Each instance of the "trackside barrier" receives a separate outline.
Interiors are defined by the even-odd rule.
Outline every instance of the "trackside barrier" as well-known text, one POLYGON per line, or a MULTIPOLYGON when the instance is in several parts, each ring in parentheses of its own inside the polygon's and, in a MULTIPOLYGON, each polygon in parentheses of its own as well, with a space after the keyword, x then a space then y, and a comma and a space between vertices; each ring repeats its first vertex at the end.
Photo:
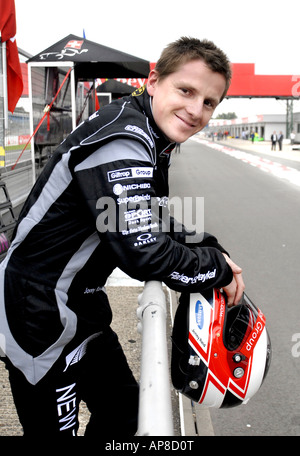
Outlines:
POLYGON ((161 282, 155 281, 150 281, 145 283, 143 293, 138 297, 139 306, 137 310, 137 315, 139 320, 138 329, 142 336, 140 387, 138 430, 138 436, 173 436, 174 432, 171 399, 171 390, 169 376, 168 354, 166 332, 166 299, 161 282))

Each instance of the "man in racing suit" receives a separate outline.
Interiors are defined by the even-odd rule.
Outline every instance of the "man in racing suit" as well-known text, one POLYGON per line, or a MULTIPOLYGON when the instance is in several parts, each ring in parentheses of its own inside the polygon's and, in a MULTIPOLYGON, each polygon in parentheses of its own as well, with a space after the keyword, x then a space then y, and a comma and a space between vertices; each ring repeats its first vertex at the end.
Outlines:
POLYGON ((0 266, 1 282, 0 333, 4 335, 6 359, 14 400, 25 435, 76 435, 78 427, 78 405, 83 398, 92 414, 85 435, 135 434, 137 422, 138 386, 130 370, 116 335, 110 327, 112 314, 105 290, 106 279, 117 266, 134 278, 142 281, 160 280, 174 290, 195 292, 211 287, 223 287, 232 303, 236 303, 243 288, 240 268, 235 265, 213 236, 203 232, 201 243, 189 242, 189 234, 182 225, 179 231, 175 221, 162 215, 162 208, 168 194, 168 169, 171 150, 206 125, 215 108, 225 95, 229 82, 229 64, 222 52, 211 43, 188 39, 182 39, 170 46, 169 52, 185 57, 169 75, 163 75, 162 64, 166 58, 162 56, 155 69, 150 72, 147 86, 101 109, 74 130, 57 149, 34 186, 22 210, 7 257, 0 266), (205 60, 205 52, 223 57, 223 63, 217 68, 205 60), (188 46, 192 58, 186 60, 188 46))

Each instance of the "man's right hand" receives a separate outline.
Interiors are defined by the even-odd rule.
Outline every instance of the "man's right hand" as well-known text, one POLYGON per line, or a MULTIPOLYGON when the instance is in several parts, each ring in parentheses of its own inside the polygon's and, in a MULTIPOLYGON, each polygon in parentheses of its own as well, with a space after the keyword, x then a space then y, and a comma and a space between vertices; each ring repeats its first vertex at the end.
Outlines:
POLYGON ((233 273, 233 278, 230 284, 222 288, 227 296, 228 307, 238 304, 242 297, 245 287, 242 275, 242 269, 237 265, 223 252, 224 258, 225 256, 226 261, 231 268, 233 273))

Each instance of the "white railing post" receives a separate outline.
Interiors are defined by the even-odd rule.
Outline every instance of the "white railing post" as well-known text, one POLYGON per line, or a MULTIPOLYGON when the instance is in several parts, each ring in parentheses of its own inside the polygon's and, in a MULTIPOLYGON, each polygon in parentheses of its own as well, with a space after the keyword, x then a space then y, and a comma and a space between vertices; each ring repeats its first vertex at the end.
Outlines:
POLYGON ((139 419, 138 436, 174 436, 171 397, 171 390, 169 376, 168 352, 166 334, 166 299, 161 283, 157 281, 150 281, 145 283, 143 292, 139 297, 139 307, 137 311, 137 315, 141 323, 139 323, 139 330, 142 335, 141 369, 140 380, 139 419))

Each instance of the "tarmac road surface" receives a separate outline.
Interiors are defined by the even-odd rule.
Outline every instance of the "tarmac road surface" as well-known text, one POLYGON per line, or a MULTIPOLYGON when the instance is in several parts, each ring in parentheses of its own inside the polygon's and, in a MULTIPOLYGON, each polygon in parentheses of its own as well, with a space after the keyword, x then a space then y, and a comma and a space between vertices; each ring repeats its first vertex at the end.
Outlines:
MULTIPOLYGON (((215 234, 219 241, 230 253, 233 260, 242 267, 247 293, 252 300, 266 314, 267 326, 272 342, 272 361, 269 373, 261 388, 248 404, 231 409, 210 411, 214 434, 221 436, 293 436, 300 435, 300 343, 299 268, 300 238, 300 186, 287 179, 285 175, 277 175, 262 169, 247 160, 226 153, 222 148, 214 149, 211 143, 205 144, 192 139, 181 146, 181 154, 174 154, 170 171, 171 175, 170 182, 171 196, 204 196, 205 231, 215 234)), ((289 166, 293 167, 295 155, 289 159, 289 166)), ((277 161, 277 157, 269 156, 270 162, 277 161)))

